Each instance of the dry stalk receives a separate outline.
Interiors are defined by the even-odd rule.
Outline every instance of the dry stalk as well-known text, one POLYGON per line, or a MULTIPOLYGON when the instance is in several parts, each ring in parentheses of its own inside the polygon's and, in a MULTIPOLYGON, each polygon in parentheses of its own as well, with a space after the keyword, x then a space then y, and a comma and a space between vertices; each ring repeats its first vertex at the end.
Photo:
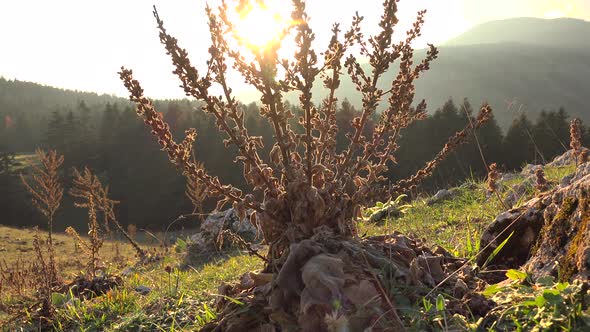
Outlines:
POLYGON ((574 118, 570 124, 570 146, 573 151, 574 157, 576 161, 576 165, 578 165, 582 148, 582 133, 581 126, 582 124, 580 119, 574 118))
MULTIPOLYGON (((201 221, 204 221, 204 208, 203 204, 207 197, 207 188, 200 179, 190 176, 187 179, 185 193, 186 197, 190 200, 194 208, 193 214, 197 213, 201 221)), ((203 167, 202 163, 195 163, 199 169, 202 169, 203 167)))
POLYGON ((548 187, 548 183, 545 177, 545 174, 543 168, 539 166, 539 167, 536 168, 534 173, 535 177, 535 189, 540 192, 546 191, 548 187))
POLYGON ((47 250, 48 254, 48 263, 43 257, 42 243, 37 231, 35 238, 36 244, 35 249, 38 261, 42 266, 45 273, 43 277, 47 279, 45 290, 48 293, 50 288, 59 282, 55 258, 52 232, 55 215, 60 206, 63 196, 63 188, 58 174, 60 166, 63 164, 64 157, 60 155, 54 150, 47 152, 40 150, 36 150, 41 166, 33 165, 32 170, 31 180, 27 180, 25 176, 21 175, 22 182, 32 196, 33 205, 45 216, 48 222, 47 250))
POLYGON ((91 172, 87 167, 81 174, 76 168, 73 172, 73 187, 69 192, 71 196, 82 200, 82 203, 76 203, 76 207, 86 208, 90 210, 90 201, 92 201, 95 219, 98 212, 102 215, 104 227, 108 230, 108 225, 112 223, 117 229, 134 248, 139 258, 143 258, 146 254, 145 252, 133 238, 122 226, 117 219, 114 211, 115 205, 120 203, 109 198, 109 190, 108 186, 103 186, 98 177, 91 172))

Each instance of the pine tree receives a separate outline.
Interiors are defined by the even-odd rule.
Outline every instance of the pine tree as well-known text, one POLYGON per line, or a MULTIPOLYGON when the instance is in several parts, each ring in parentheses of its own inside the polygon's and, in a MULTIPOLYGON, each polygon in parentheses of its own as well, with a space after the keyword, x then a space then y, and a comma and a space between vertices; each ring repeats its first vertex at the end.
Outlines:
POLYGON ((58 111, 56 110, 52 112, 48 125, 46 137, 45 141, 47 148, 54 149, 63 154, 66 145, 65 130, 65 121, 63 115, 58 111))
POLYGON ((569 128, 568 115, 562 107, 559 111, 552 111, 550 112, 542 111, 539 116, 532 130, 534 138, 541 153, 546 160, 552 160, 554 157, 563 153, 568 149, 567 144, 569 137, 569 128))
POLYGON ((508 131, 504 140, 503 147, 504 154, 503 163, 509 169, 517 169, 522 166, 523 163, 528 162, 534 162, 536 154, 534 145, 530 137, 526 131, 533 126, 524 112, 519 117, 514 120, 508 131))

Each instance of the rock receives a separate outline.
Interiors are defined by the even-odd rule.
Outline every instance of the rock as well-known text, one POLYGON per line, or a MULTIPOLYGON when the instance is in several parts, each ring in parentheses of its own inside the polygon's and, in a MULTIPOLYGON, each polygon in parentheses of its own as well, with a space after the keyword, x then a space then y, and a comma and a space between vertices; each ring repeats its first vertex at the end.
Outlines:
POLYGON ((574 178, 575 174, 570 174, 572 175, 568 175, 562 178, 560 182, 560 187, 564 187, 570 185, 573 178, 574 178))
POLYGON ((458 192, 458 188, 453 188, 449 190, 445 189, 439 190, 434 196, 427 200, 426 204, 430 206, 447 200, 451 199, 456 196, 458 192))
POLYGON ((457 298, 461 298, 469 292, 469 289, 467 285, 463 280, 459 279, 457 279, 453 291, 453 296, 457 298))
POLYGON ((521 174, 522 175, 528 178, 529 177, 534 176, 536 169, 540 167, 543 168, 543 166, 542 165, 538 165, 528 164, 522 169, 521 174))
POLYGON ((481 240, 481 247, 485 248, 482 253, 477 259, 477 263, 481 266, 487 259, 493 250, 513 232, 513 235, 496 257, 492 260, 492 264, 498 265, 507 268, 522 268, 532 274, 534 278, 545 276, 553 276, 565 281, 580 278, 587 280, 590 276, 590 162, 579 166, 568 185, 562 186, 542 194, 519 207, 503 213, 484 231, 481 240))
POLYGON ((228 232, 236 235, 248 242, 255 242, 258 238, 258 230, 249 220, 250 211, 248 211, 248 215, 244 220, 240 220, 233 208, 231 208, 225 211, 215 212, 209 215, 201 225, 200 232, 189 237, 187 246, 188 252, 187 259, 191 261, 198 260, 202 260, 202 258, 207 257, 223 248, 230 248, 234 245, 232 239, 224 240, 224 232, 228 232))
MULTIPOLYGON (((576 164, 576 158, 574 154, 574 150, 568 150, 568 151, 561 155, 557 157, 551 162, 547 164, 547 166, 556 167, 561 167, 569 165, 576 164)), ((586 148, 581 148, 584 150, 589 150, 586 148)))
POLYGON ((503 202, 505 206, 509 207, 513 207, 527 195, 533 188, 533 182, 530 178, 521 183, 514 185, 508 192, 504 198, 503 202))
POLYGON ((141 295, 147 295, 151 292, 151 288, 148 288, 150 287, 140 285, 135 288, 135 291, 139 293, 141 295))
POLYGON ((481 254, 477 257, 477 264, 482 267, 493 251, 514 231, 513 237, 519 237, 518 241, 512 240, 508 241, 497 257, 490 262, 492 264, 505 265, 513 267, 517 267, 525 263, 528 257, 530 251, 535 243, 535 234, 539 233, 543 225, 543 212, 535 208, 536 199, 518 208, 505 212, 498 216, 486 229, 482 235, 480 242, 482 250, 481 254), (518 218, 517 222, 514 221, 518 218))
POLYGON ((131 267, 128 267, 124 269, 120 274, 122 276, 130 276, 134 271, 135 270, 131 267))
POLYGON ((469 190, 476 190, 478 188, 478 184, 473 182, 466 182, 459 187, 462 188, 469 190))
POLYGON ((512 173, 503 173, 499 181, 501 183, 514 180, 520 178, 521 175, 520 174, 512 173))

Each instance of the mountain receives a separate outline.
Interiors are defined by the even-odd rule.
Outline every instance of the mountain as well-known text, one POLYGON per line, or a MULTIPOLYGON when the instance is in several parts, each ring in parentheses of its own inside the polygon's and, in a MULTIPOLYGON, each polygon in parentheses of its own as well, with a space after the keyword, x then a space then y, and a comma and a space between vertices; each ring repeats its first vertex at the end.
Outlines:
MULTIPOLYGON (((461 36, 439 47, 440 53, 439 58, 432 64, 431 69, 418 80, 416 86, 416 100, 426 99, 431 112, 441 106, 451 97, 457 101, 467 98, 475 105, 488 101, 493 108, 499 123, 504 128, 508 127, 519 109, 525 111, 533 120, 543 109, 550 110, 562 107, 571 115, 582 118, 586 123, 590 123, 590 112, 587 98, 590 94, 590 37, 590 22, 571 19, 558 19, 552 20, 521 18, 486 23, 475 27, 461 36)), ((347 98, 356 106, 360 108, 359 95, 349 78, 345 77, 342 81, 341 89, 337 95, 340 99, 347 98)), ((381 82, 391 82, 398 73, 391 70, 382 78, 381 82)), ((321 87, 315 89, 316 103, 325 94, 321 87)), ((415 55, 417 60, 425 56, 425 50, 418 50, 415 55)), ((296 95, 290 101, 297 102, 296 95)))
POLYGON ((432 107, 437 107, 450 97, 460 100, 467 96, 475 105, 487 101, 494 109, 500 125, 505 128, 509 125, 517 112, 521 108, 534 118, 542 109, 549 110, 564 107, 570 115, 582 118, 586 123, 590 123, 590 114, 587 98, 590 94, 590 47, 583 49, 570 49, 547 46, 510 43, 471 45, 440 48, 441 54, 432 67, 416 84, 417 97, 426 99, 432 107))
POLYGON ((463 34, 445 43, 445 46, 453 46, 487 44, 506 43, 515 43, 535 45, 550 46, 562 48, 590 48, 590 22, 582 20, 567 18, 551 19, 529 18, 514 18, 510 19, 488 22, 475 27, 463 34))

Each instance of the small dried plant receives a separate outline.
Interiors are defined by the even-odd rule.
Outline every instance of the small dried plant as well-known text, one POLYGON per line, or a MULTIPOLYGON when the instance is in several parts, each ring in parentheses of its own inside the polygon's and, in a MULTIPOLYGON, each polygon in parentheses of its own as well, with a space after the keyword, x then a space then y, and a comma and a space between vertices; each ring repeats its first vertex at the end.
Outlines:
POLYGON ((84 241, 79 234, 74 228, 70 227, 66 228, 66 233, 73 237, 78 244, 89 257, 89 260, 87 266, 87 271, 88 275, 94 278, 101 265, 100 262, 99 251, 102 246, 104 241, 101 234, 99 225, 97 220, 95 200, 92 196, 86 196, 86 202, 75 203, 77 207, 86 208, 88 211, 88 225, 89 229, 88 234, 89 238, 89 242, 84 241))
POLYGON ((44 273, 44 277, 47 281, 45 284, 45 292, 48 293, 53 286, 59 283, 58 271, 56 266, 52 232, 55 215, 60 206, 63 196, 63 189, 59 175, 59 168, 63 163, 64 157, 60 155, 54 150, 47 152, 38 149, 36 152, 40 162, 41 166, 33 165, 32 179, 28 181, 25 176, 21 175, 22 182, 31 195, 33 204, 46 218, 48 222, 48 233, 46 242, 47 246, 47 261, 45 260, 42 247, 43 241, 40 240, 40 235, 36 231, 35 240, 35 251, 37 255, 37 259, 43 268, 44 273))
POLYGON ((580 152, 578 160, 580 164, 582 164, 588 162, 590 159, 590 150, 588 149, 582 149, 582 151, 580 152))
POLYGON ((488 176, 486 184, 487 184, 487 188, 489 192, 494 193, 498 192, 499 188, 498 183, 499 178, 500 180, 500 175, 497 169, 497 165, 496 163, 492 163, 488 168, 488 176))
POLYGON ((291 244, 313 236, 320 228, 345 237, 355 236, 355 220, 361 216, 361 207, 372 205, 375 201, 401 194, 416 187, 458 146, 466 141, 470 133, 490 119, 491 109, 486 104, 465 129, 455 134, 435 157, 412 176, 390 185, 384 175, 395 162, 395 156, 402 131, 413 123, 426 117, 426 104, 424 100, 414 106, 415 82, 438 56, 438 50, 430 44, 425 58, 415 65, 412 44, 421 34, 425 11, 419 12, 415 23, 401 42, 394 42, 393 34, 396 23, 397 0, 385 0, 377 34, 367 38, 361 31, 362 16, 354 15, 350 28, 342 36, 339 24, 333 24, 331 41, 320 55, 312 47, 315 35, 309 23, 305 1, 293 0, 291 17, 280 36, 266 45, 257 47, 242 41, 231 17, 241 6, 234 8, 223 2, 215 12, 210 6, 206 9, 211 37, 210 57, 204 75, 191 64, 188 54, 166 30, 163 22, 154 8, 160 39, 171 59, 185 94, 203 102, 202 110, 215 118, 218 129, 225 137, 224 144, 237 147, 236 162, 242 163, 244 179, 254 189, 247 194, 231 185, 224 185, 191 159, 193 144, 198 136, 194 129, 187 130, 185 138, 179 143, 174 140, 168 125, 157 111, 130 70, 122 68, 119 75, 137 107, 136 111, 150 129, 169 158, 189 179, 201 181, 207 196, 219 199, 218 209, 230 202, 242 220, 248 208, 253 210, 252 219, 270 245, 269 262, 284 256, 291 244), (260 113, 273 127, 275 141, 269 156, 270 164, 265 163, 258 152, 263 146, 262 137, 250 136, 244 124, 244 111, 233 95, 227 77, 230 66, 242 75, 246 83, 257 89, 261 95, 260 113), (339 88, 344 69, 362 96, 362 114, 352 120, 353 133, 348 136, 349 146, 341 152, 336 152, 336 92, 339 88), (299 123, 304 130, 294 130, 292 126, 293 112, 284 106, 285 93, 298 93, 302 111, 299 123), (297 47, 292 59, 280 59, 278 51, 286 38, 291 38, 297 47), (322 82, 328 94, 320 105, 312 103, 312 87, 317 80, 322 82), (399 64, 398 76, 383 90, 381 79, 395 63, 399 64), (382 103, 386 106, 371 134, 366 136, 366 127, 382 103), (369 69, 362 65, 352 51, 360 49, 360 56, 368 59, 369 69), (213 90, 222 92, 219 97, 213 90))
POLYGON ((127 232, 130 238, 134 240, 136 238, 137 232, 138 230, 136 225, 134 224, 129 224, 127 227, 127 232))
MULTIPOLYGON (((193 213, 197 213, 202 222, 204 218, 204 203, 207 197, 207 188, 203 182, 199 178, 188 175, 187 178, 185 193, 186 197, 190 200, 194 208, 193 213)), ((197 162, 196 164, 198 169, 203 169, 202 163, 197 162)))
POLYGON ((581 126, 582 124, 580 119, 574 118, 570 124, 570 146, 573 151, 574 157, 576 161, 576 164, 578 164, 580 155, 582 151, 582 133, 581 126))
POLYGON ((35 234, 33 240, 33 246, 36 256, 36 264, 38 267, 38 271, 36 284, 40 286, 38 290, 38 296, 41 300, 42 306, 39 314, 42 319, 44 319, 52 317, 54 310, 53 304, 51 300, 51 296, 53 291, 53 287, 57 285, 59 281, 55 264, 53 250, 49 250, 49 260, 46 259, 44 254, 43 243, 37 227, 34 230, 35 234))
POLYGON ((535 189, 540 192, 546 191, 548 188, 548 183, 546 179, 544 171, 542 167, 537 167, 534 172, 535 178, 535 189))
POLYGON ((495 195, 498 200, 503 207, 507 210, 509 209, 508 205, 505 203, 500 194, 500 185, 497 183, 500 179, 500 173, 497 168, 497 163, 493 163, 488 166, 488 174, 486 184, 488 192, 495 195))
POLYGON ((100 180, 86 167, 81 174, 76 168, 73 172, 74 178, 73 188, 70 191, 70 195, 76 198, 82 199, 82 203, 75 203, 79 207, 89 208, 90 201, 92 200, 95 218, 98 212, 102 215, 104 226, 108 230, 108 224, 113 224, 115 227, 135 249, 138 256, 142 259, 146 254, 145 252, 128 232, 123 227, 117 220, 114 209, 119 202, 109 198, 109 190, 108 186, 103 186, 100 180))
POLYGON ((8 262, 5 260, 0 260, 0 296, 5 295, 9 295, 26 296, 30 290, 36 290, 43 289, 47 282, 40 280, 40 277, 48 275, 42 269, 42 264, 37 260, 31 260, 19 257, 14 261, 8 262))

